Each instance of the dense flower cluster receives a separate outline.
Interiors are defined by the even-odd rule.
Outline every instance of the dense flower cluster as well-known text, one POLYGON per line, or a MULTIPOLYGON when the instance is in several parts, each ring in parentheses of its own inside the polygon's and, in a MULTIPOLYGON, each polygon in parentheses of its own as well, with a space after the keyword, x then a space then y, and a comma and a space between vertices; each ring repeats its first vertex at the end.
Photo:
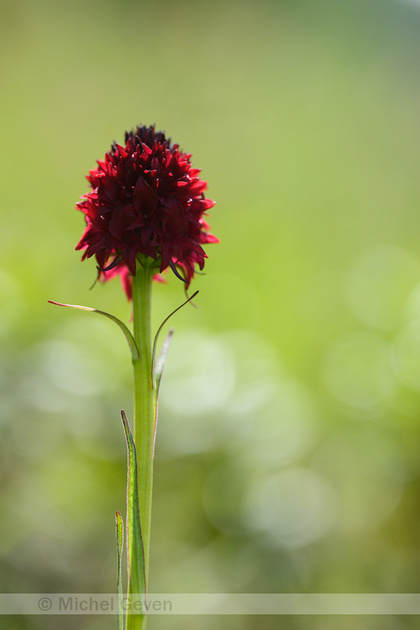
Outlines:
POLYGON ((85 214, 86 226, 83 236, 75 249, 84 250, 82 260, 94 255, 98 263, 100 278, 105 281, 119 273, 127 296, 131 297, 132 276, 136 273, 136 261, 148 257, 156 262, 156 271, 162 272, 169 267, 189 285, 197 267, 203 269, 206 256, 202 244, 218 242, 217 238, 208 232, 209 227, 203 217, 208 209, 214 206, 214 202, 205 198, 204 194, 207 184, 199 178, 200 169, 192 168, 190 161, 191 155, 183 153, 161 132, 157 132, 154 127, 143 126, 125 134, 125 146, 114 143, 103 161, 97 161, 98 166, 87 177, 92 189, 76 206, 85 214))

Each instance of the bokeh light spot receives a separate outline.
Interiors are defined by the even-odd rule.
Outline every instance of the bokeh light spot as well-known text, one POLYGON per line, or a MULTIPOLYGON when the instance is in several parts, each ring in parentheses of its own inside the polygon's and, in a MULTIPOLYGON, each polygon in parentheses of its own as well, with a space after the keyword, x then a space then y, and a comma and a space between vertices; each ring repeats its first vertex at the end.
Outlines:
POLYGON ((326 535, 334 523, 336 511, 336 499, 334 491, 327 479, 308 468, 301 468, 295 467, 254 481, 246 498, 246 505, 244 511, 244 521, 250 528, 258 531, 273 544, 294 548, 307 545, 326 535))
POLYGON ((418 258, 405 249, 394 247, 384 247, 370 251, 358 260, 349 276, 347 290, 348 303, 353 314, 364 325, 383 330, 393 330, 398 326, 402 318, 405 301, 420 277, 420 266, 418 258))
POLYGON ((404 467, 398 442, 389 435, 370 424, 363 430, 338 429, 321 446, 311 462, 313 468, 330 479, 338 498, 338 507, 337 528, 342 531, 351 532, 366 531, 384 521, 394 510, 399 503, 407 474, 404 467))
POLYGON ((323 372, 326 383, 332 394, 339 400, 355 410, 360 418, 373 418, 382 415, 390 406, 395 394, 396 383, 390 360, 391 355, 388 343, 372 333, 366 332, 358 332, 345 336, 327 355, 323 372))
POLYGON ((420 318, 412 321, 402 328, 395 340, 393 346, 393 361, 396 373, 401 382, 408 387, 420 392, 420 318))

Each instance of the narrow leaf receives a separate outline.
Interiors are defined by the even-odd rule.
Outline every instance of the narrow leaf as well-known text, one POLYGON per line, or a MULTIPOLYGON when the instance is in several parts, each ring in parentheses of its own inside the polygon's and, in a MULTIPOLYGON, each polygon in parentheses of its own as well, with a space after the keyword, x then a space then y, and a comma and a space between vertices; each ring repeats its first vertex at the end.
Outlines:
POLYGON ((137 458, 136 449, 132 433, 125 413, 121 410, 121 414, 127 446, 128 467, 127 472, 127 535, 128 595, 132 594, 145 595, 145 567, 144 550, 140 520, 137 458))
POLYGON ((164 326, 173 315, 187 304, 192 301, 195 296, 200 292, 196 291, 195 293, 173 311, 166 317, 159 327, 154 338, 152 354, 152 374, 154 378, 154 385, 158 390, 162 374, 164 365, 169 349, 170 342, 173 334, 171 331, 166 339, 167 342, 169 336, 169 341, 164 352, 159 354, 158 360, 156 360, 156 350, 158 338, 161 331, 164 326), (157 369, 158 364, 159 368, 157 369))
POLYGON ((122 571, 122 564, 123 542, 123 521, 121 515, 118 510, 116 513, 116 535, 117 541, 118 573, 117 582, 118 604, 118 630, 124 630, 124 621, 123 598, 122 571))
POLYGON ((93 312, 104 316, 110 319, 116 323, 122 331, 128 343, 132 356, 132 360, 139 360, 140 357, 138 348, 133 336, 130 331, 128 327, 120 320, 116 317, 104 311, 89 307, 77 305, 68 304, 60 303, 50 300, 48 302, 55 305, 73 308, 84 311, 93 312))

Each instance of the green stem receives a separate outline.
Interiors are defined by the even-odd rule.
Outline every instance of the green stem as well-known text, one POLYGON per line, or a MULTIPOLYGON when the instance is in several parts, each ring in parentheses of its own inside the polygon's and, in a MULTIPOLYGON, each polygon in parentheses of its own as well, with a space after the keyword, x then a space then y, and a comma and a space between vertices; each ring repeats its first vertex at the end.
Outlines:
MULTIPOLYGON (((154 390, 152 376, 152 345, 151 322, 151 300, 153 276, 155 272, 146 262, 143 267, 139 262, 133 280, 133 327, 134 337, 139 353, 139 359, 133 358, 134 386, 134 424, 133 431, 137 454, 140 520, 144 551, 145 575, 146 589, 148 581, 151 519, 153 472, 153 460, 155 417, 154 390)), ((128 622, 130 630, 145 630, 147 617, 136 617, 130 615, 128 622)), ((130 557, 139 557, 137 553, 132 554, 129 550, 130 557)))

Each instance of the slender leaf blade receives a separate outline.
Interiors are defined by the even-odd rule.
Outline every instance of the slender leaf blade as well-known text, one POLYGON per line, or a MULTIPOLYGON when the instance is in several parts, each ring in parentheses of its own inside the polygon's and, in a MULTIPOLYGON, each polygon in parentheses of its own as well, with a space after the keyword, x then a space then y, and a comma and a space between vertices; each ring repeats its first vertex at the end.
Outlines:
POLYGON ((121 410, 121 415, 127 446, 128 465, 127 476, 127 548, 128 559, 127 561, 128 569, 128 595, 135 594, 145 596, 145 586, 146 582, 145 573, 145 566, 144 549, 140 519, 137 460, 136 449, 132 433, 125 413, 121 410))
POLYGON ((118 604, 118 630, 124 630, 124 621, 123 598, 122 571, 122 562, 123 544, 124 532, 122 516, 118 510, 116 513, 116 528, 117 548, 118 566, 117 564, 118 572, 117 582, 118 604))
MULTIPOLYGON (((154 387, 158 389, 160 382, 164 365, 169 348, 168 346, 163 356, 163 365, 160 361, 160 370, 157 374, 156 369, 158 363, 160 359, 156 360, 156 352, 157 344, 160 333, 165 325, 172 316, 187 304, 190 303, 199 292, 200 291, 196 291, 195 293, 179 306, 170 313, 163 321, 156 332, 153 344, 152 355, 152 372, 154 387)), ((172 331, 169 341, 169 345, 173 333, 172 331)), ((162 356, 159 354, 159 358, 162 356)))
POLYGON ((60 303, 50 300, 48 300, 49 303, 60 306, 72 308, 89 312, 93 312, 99 314, 108 318, 117 324, 122 331, 128 343, 131 353, 133 360, 139 360, 139 351, 136 343, 132 334, 127 326, 123 322, 113 315, 104 311, 97 309, 89 307, 78 305, 60 303))

